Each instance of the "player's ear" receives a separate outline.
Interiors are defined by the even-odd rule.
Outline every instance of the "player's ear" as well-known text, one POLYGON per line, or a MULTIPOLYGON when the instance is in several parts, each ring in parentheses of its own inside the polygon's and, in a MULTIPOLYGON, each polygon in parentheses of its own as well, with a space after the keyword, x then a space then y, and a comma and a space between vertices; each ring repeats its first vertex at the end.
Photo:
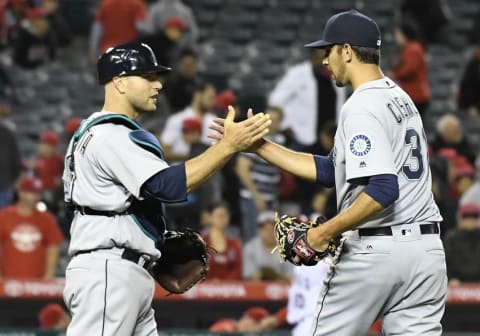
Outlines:
POLYGON ((350 44, 344 44, 342 47, 342 56, 344 59, 346 63, 350 63, 352 61, 353 57, 353 50, 350 44))
POLYGON ((120 94, 124 94, 126 90, 126 77, 118 76, 117 76, 112 79, 112 83, 114 87, 120 94))

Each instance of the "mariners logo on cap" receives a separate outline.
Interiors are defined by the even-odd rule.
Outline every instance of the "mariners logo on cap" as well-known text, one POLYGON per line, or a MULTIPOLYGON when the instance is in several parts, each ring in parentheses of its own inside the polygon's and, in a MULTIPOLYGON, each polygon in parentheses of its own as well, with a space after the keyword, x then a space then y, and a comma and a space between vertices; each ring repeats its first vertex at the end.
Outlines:
POLYGON ((353 155, 358 156, 365 156, 371 149, 371 142, 367 135, 361 134, 359 134, 354 136, 350 142, 349 148, 353 155))

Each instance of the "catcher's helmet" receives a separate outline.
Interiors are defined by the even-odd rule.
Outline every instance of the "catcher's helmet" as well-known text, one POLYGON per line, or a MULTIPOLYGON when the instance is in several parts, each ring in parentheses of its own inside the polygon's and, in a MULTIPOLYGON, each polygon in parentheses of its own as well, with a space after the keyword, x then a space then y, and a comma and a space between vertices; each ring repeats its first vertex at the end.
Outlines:
POLYGON ((150 47, 144 43, 133 42, 120 45, 110 48, 103 53, 98 60, 97 67, 98 82, 102 85, 110 81, 114 76, 119 76, 168 72, 172 69, 158 64, 154 53, 150 47))

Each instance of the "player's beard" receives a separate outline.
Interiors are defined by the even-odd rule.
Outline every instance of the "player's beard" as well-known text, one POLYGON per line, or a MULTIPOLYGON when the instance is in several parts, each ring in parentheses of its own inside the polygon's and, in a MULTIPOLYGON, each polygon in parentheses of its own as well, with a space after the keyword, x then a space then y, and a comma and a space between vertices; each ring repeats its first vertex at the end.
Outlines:
POLYGON ((334 78, 336 86, 341 87, 343 87, 349 84, 348 80, 346 78, 346 67, 345 63, 340 63, 339 66, 339 68, 336 74, 334 74, 334 78))

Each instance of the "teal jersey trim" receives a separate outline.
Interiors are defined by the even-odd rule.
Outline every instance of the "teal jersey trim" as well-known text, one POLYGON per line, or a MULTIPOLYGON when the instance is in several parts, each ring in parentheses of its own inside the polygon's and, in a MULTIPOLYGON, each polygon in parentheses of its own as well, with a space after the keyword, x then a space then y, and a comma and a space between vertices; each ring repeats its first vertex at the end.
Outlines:
POLYGON ((74 141, 78 141, 83 135, 87 131, 92 127, 100 124, 109 123, 121 124, 131 129, 136 130, 141 130, 142 128, 140 124, 124 115, 118 114, 113 114, 99 117, 89 122, 87 120, 83 120, 80 126, 74 135, 74 141))
POLYGON ((160 145, 154 135, 142 129, 140 130, 134 130, 129 133, 129 137, 135 144, 159 157, 160 159, 164 160, 164 153, 160 145))
POLYGON ((158 239, 151 234, 151 233, 147 231, 134 214, 129 215, 132 217, 134 221, 142 231, 142 232, 156 243, 158 243, 158 239))

